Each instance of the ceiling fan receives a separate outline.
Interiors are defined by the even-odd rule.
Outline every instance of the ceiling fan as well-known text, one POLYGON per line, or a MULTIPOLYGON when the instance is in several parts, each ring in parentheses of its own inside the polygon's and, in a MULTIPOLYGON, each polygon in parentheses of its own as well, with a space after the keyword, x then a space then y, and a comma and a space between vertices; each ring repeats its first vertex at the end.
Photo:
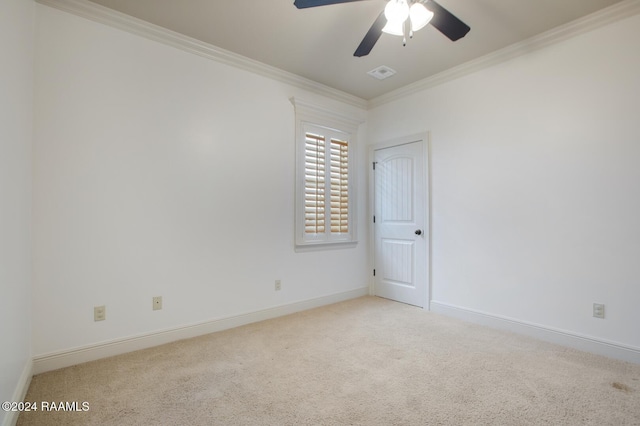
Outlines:
MULTIPOLYGON (((368 55, 383 32, 396 35, 400 35, 404 37, 403 43, 406 44, 406 35, 412 36, 414 32, 429 24, 433 26, 451 40, 455 41, 465 36, 471 28, 443 7, 433 0, 389 0, 384 11, 379 14, 353 55, 359 57, 368 55)), ((298 9, 358 1, 363 0, 295 0, 294 4, 298 9)))

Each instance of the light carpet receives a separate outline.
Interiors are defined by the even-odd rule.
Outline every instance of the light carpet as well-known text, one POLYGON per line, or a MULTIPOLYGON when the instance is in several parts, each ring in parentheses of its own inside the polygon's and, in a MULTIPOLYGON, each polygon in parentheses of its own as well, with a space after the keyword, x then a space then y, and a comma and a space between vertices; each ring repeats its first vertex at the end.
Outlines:
POLYGON ((464 322, 377 297, 365 297, 199 337, 33 376, 25 401, 89 402, 88 412, 22 412, 17 425, 516 425, 640 425, 640 365, 619 361, 464 322))

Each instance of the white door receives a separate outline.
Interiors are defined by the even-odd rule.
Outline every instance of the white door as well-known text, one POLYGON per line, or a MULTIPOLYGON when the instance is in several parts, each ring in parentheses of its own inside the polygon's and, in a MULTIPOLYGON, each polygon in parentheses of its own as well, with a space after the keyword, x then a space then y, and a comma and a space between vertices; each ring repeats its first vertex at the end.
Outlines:
POLYGON ((374 156, 375 204, 374 224, 375 236, 375 294, 382 297, 417 306, 424 307, 427 300, 428 252, 429 230, 427 212, 427 204, 428 196, 425 175, 425 141, 417 141, 396 146, 375 150, 374 156))

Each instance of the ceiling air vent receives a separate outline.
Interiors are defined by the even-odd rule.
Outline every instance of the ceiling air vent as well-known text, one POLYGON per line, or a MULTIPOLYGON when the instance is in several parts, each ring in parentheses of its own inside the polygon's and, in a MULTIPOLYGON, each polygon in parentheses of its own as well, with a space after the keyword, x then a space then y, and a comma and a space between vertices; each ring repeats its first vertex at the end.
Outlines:
POLYGON ((383 65, 376 68, 368 72, 369 75, 377 79, 382 80, 392 76, 397 72, 391 68, 388 67, 383 65))

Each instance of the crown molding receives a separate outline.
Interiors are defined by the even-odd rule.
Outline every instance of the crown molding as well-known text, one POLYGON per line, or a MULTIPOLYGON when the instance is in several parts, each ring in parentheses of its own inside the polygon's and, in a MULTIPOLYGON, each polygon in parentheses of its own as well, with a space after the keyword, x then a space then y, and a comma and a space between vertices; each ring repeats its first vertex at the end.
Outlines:
POLYGON ((86 0, 35 0, 39 3, 57 9, 100 23, 155 41, 228 65, 241 69, 333 99, 359 108, 366 109, 368 104, 366 100, 280 69, 215 46, 133 17, 86 0))
POLYGON ((294 74, 248 58, 215 46, 85 0, 36 0, 38 3, 116 28, 228 65, 247 71, 363 109, 370 109, 405 97, 507 61, 531 52, 593 30, 611 23, 640 13, 640 0, 625 0, 589 15, 512 45, 374 98, 369 101, 294 74))
POLYGON ((606 25, 640 13, 640 0, 625 0, 611 6, 571 22, 509 46, 416 82, 405 86, 372 99, 368 103, 368 110, 387 103, 401 99, 414 93, 434 87, 498 64, 574 37, 606 25))

